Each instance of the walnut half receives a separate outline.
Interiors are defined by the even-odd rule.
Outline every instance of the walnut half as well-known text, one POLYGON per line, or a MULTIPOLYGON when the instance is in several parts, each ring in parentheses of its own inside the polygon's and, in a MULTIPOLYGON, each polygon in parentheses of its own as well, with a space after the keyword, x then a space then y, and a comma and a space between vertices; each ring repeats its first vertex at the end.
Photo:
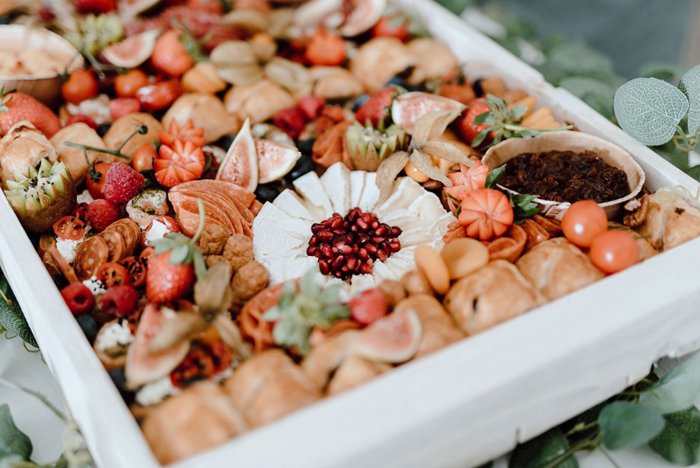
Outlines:
POLYGON ((649 205, 649 195, 645 193, 641 198, 632 200, 623 207, 631 213, 625 215, 622 222, 627 226, 633 228, 641 226, 645 221, 648 213, 649 205))

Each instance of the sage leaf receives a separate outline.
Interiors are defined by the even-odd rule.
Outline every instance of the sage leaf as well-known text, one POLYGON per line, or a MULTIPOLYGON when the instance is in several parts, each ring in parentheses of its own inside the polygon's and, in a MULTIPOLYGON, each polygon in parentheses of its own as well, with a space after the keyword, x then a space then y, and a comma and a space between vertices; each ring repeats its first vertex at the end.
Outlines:
POLYGON ((620 125, 624 131, 645 145, 653 146, 662 145, 671 139, 675 133, 677 126, 688 110, 689 106, 688 99, 679 89, 664 81, 652 78, 638 78, 630 81, 618 89, 614 99, 614 111, 620 125))
POLYGON ((684 411, 663 416, 666 423, 662 432, 648 444, 653 451, 668 461, 678 465, 686 466, 695 464, 700 462, 700 412, 696 407, 692 407, 684 411))
POLYGON ((6 296, 10 300, 10 305, 4 299, 0 298, 0 326, 4 327, 10 333, 19 337, 25 342, 35 348, 39 347, 15 296, 4 274, 0 274, 0 289, 6 296))
MULTIPOLYGON (((559 428, 555 428, 523 444, 517 446, 513 452, 508 464, 508 468, 541 468, 550 463, 563 456, 569 448, 569 443, 559 428)), ((558 464, 556 468, 578 468, 579 465, 572 453, 558 464)))
POLYGON ((423 115, 417 120, 413 134, 413 144, 418 147, 430 140, 438 137, 442 135, 449 124, 457 118, 461 113, 464 107, 463 105, 462 108, 454 110, 438 111, 429 112, 423 115))
POLYGON ((4 447, 6 455, 16 455, 27 461, 33 450, 32 443, 28 436, 18 429, 15 425, 11 415, 9 407, 7 404, 0 405, 0 439, 4 447))
POLYGON ((686 73, 681 79, 679 83, 679 88, 685 95, 689 101, 688 120, 688 131, 691 135, 696 133, 700 127, 700 64, 686 73))
POLYGON ((660 380, 643 392, 637 402, 662 414, 674 413, 691 407, 700 397, 700 352, 676 367, 660 380))
POLYGON ((604 446, 612 451, 625 447, 639 446, 646 443, 658 435, 664 428, 664 418, 657 412, 647 407, 627 401, 616 401, 604 407, 598 417, 598 422, 604 446))
POLYGON ((469 165, 473 163, 465 154, 452 143, 440 141, 429 141, 421 147, 421 151, 429 154, 433 156, 445 159, 451 162, 464 164, 465 165, 469 165))
POLYGON ((440 181, 447 187, 452 187, 452 181, 448 178, 445 175, 441 170, 433 165, 431 160, 418 150, 414 150, 410 157, 410 161, 420 172, 434 180, 440 181))

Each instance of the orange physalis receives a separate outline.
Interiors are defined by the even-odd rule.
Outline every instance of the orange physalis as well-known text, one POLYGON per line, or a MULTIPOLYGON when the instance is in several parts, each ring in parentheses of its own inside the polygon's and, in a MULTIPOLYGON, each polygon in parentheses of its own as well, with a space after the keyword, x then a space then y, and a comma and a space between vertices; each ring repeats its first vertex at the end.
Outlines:
POLYGON ((453 173, 448 175, 454 186, 445 188, 446 193, 453 198, 460 201, 467 197, 472 191, 484 188, 489 171, 489 167, 478 160, 470 167, 460 163, 460 172, 453 173))
POLYGON ((466 232, 469 237, 476 238, 485 241, 503 235, 514 220, 514 214, 513 209, 506 195, 497 190, 480 188, 470 193, 461 203, 461 211, 458 218, 460 224, 466 228, 466 232))
POLYGON ((160 142, 171 147, 176 139, 182 141, 183 143, 189 141, 199 147, 203 147, 206 143, 204 136, 205 128, 194 128, 192 120, 188 120, 186 124, 180 129, 176 120, 172 120, 170 127, 168 132, 162 131, 159 132, 159 138, 160 142))
POLYGON ((201 177, 205 166, 205 156, 200 148, 190 141, 183 142, 176 138, 172 146, 164 144, 159 147, 159 156, 154 162, 154 169, 156 178, 160 184, 166 187, 171 188, 181 183, 193 180, 201 177))

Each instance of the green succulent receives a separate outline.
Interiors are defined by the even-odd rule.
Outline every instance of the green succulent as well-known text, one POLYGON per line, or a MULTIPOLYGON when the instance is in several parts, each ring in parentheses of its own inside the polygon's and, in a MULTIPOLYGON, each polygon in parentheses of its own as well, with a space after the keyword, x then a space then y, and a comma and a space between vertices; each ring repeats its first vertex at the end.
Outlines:
POLYGON ((284 292, 279 301, 278 305, 268 310, 263 316, 264 320, 277 322, 273 329, 273 336, 276 344, 290 348, 294 347, 300 354, 305 355, 310 351, 309 338, 310 334, 314 327, 328 329, 337 320, 350 317, 350 309, 345 305, 341 304, 339 300, 340 284, 336 284, 323 288, 319 287, 315 282, 316 270, 312 268, 300 281, 299 290, 294 282, 288 282, 284 284, 284 292))

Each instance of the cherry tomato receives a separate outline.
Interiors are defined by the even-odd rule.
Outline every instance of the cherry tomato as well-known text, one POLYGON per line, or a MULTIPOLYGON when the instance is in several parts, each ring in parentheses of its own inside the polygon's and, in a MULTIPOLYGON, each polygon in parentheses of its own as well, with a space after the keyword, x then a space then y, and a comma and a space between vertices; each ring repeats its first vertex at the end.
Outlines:
POLYGON ((90 127, 94 130, 97 130, 97 125, 91 117, 85 115, 78 114, 68 117, 65 124, 66 127, 75 123, 84 123, 90 127))
POLYGON ((110 113, 113 119, 116 120, 126 115, 139 112, 141 109, 141 104, 139 100, 135 98, 131 97, 119 97, 111 100, 109 105, 110 113))
POLYGON ((146 247, 141 253, 140 257, 139 258, 146 268, 148 268, 148 263, 151 258, 155 255, 155 249, 152 247, 146 247))
POLYGON ((131 278, 126 268, 118 263, 112 262, 106 262, 99 267, 96 274, 97 279, 102 281, 106 286, 108 288, 118 285, 124 285, 131 286, 131 278))
POLYGON ((604 210, 594 200, 584 200, 573 203, 565 213, 561 223, 561 227, 566 238, 572 243, 580 247, 589 248, 596 237, 607 230, 608 222, 607 216, 604 210))
POLYGON ((639 247, 634 237, 628 231, 615 229, 605 232, 597 236, 593 241, 591 245, 590 252, 591 260, 595 266, 607 274, 612 274, 623 270, 636 264, 639 257, 639 247))
POLYGON ((138 69, 132 69, 128 73, 117 76, 114 83, 116 94, 121 97, 134 97, 138 90, 148 85, 149 82, 148 77, 144 72, 138 69))
POLYGON ((78 204, 76 208, 73 210, 72 215, 73 216, 84 222, 88 222, 87 210, 88 212, 88 203, 83 202, 78 204))
POLYGON ((146 143, 137 150, 134 155, 131 162, 134 169, 138 172, 140 172, 153 169, 154 160, 157 156, 157 152, 154 145, 151 143, 146 143))
POLYGON ((82 238, 85 232, 85 223, 75 216, 64 216, 54 223, 53 228, 55 234, 62 239, 73 240, 78 240, 82 238))
POLYGON ((99 89, 99 85, 97 80, 93 73, 87 70, 79 70, 70 74, 69 79, 62 85, 62 94, 65 100, 70 103, 76 105, 80 104, 84 100, 89 99, 97 95, 99 89))
POLYGON ((137 91, 136 96, 141 103, 143 110, 147 112, 155 112, 168 106, 174 102, 176 98, 180 95, 181 91, 178 80, 162 81, 154 85, 148 86, 141 88, 137 91))
POLYGON ((130 285, 136 288, 143 286, 145 284, 147 273, 146 267, 139 257, 130 256, 121 260, 119 263, 125 267, 130 277, 130 285))
POLYGON ((99 199, 104 198, 104 194, 101 192, 104 186, 105 178, 106 174, 112 164, 102 162, 95 164, 94 169, 100 175, 97 175, 98 179, 94 181, 92 177, 89 172, 86 178, 86 185, 89 192, 93 199, 99 199))

